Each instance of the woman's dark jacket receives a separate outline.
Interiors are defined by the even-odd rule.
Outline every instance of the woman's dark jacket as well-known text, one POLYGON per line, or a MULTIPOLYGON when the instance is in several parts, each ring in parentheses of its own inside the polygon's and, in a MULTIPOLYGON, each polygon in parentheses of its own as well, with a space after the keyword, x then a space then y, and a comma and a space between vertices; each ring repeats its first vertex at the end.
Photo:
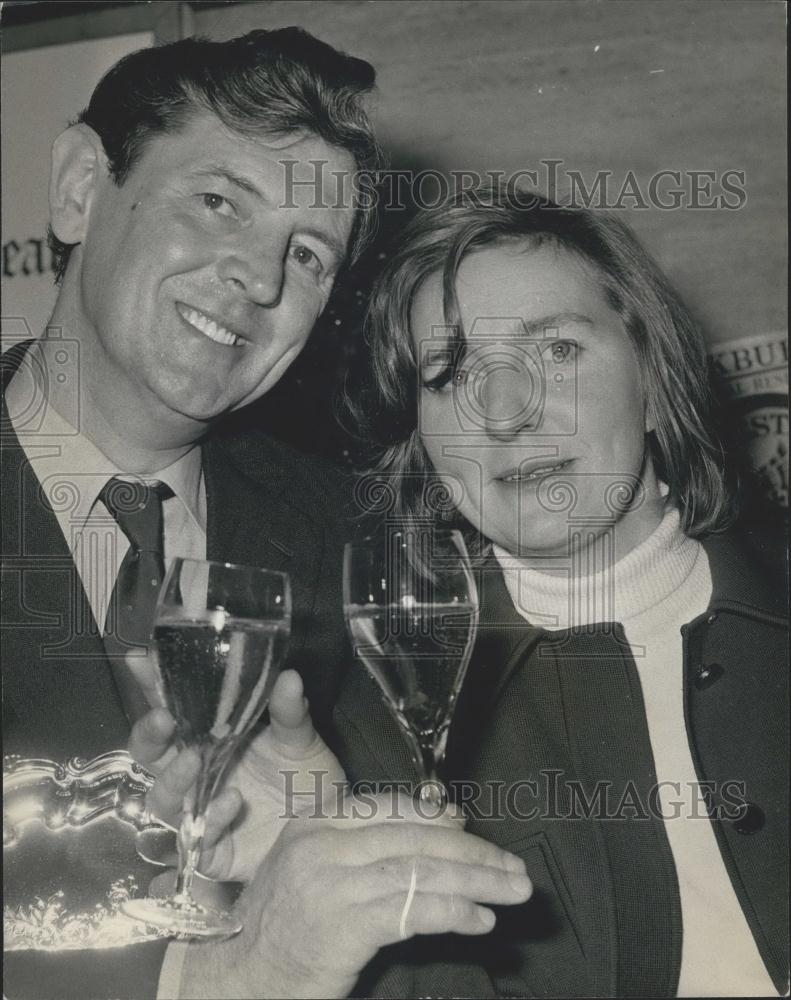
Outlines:
MULTIPOLYGON (((480 939, 456 936, 419 938, 385 949, 363 974, 356 993, 368 996, 675 996, 680 971, 682 928, 678 884, 664 823, 658 816, 655 773, 639 677, 621 625, 605 624, 574 631, 549 632, 528 626, 516 613, 493 558, 481 573, 481 627, 452 728, 447 773, 470 800, 468 829, 522 856, 536 891, 524 906, 500 908, 496 930, 480 939)), ((683 626, 685 721, 698 778, 705 792, 716 838, 729 876, 767 969, 782 993, 787 987, 788 664, 785 573, 772 577, 770 550, 731 535, 704 540, 713 578, 713 595, 707 612, 683 626)), ((402 739, 361 664, 351 669, 335 712, 339 755, 351 779, 384 782, 414 779, 415 774, 402 739)))

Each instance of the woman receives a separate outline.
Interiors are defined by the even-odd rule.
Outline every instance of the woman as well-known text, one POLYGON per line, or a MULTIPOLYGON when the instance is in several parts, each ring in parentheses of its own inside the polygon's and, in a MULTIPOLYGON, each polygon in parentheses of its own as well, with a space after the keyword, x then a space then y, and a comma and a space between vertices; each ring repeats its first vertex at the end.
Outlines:
MULTIPOLYGON (((709 405, 704 344, 689 314, 627 228, 619 222, 520 192, 481 189, 416 219, 375 288, 368 321, 374 376, 358 410, 382 449, 377 491, 366 478, 358 492, 364 504, 402 522, 460 522, 478 558, 482 624, 452 729, 448 777, 464 781, 471 830, 523 856, 536 890, 528 904, 500 913, 497 928, 479 944, 427 941, 422 954, 407 950, 383 972, 378 966, 359 991, 376 995, 775 995, 786 990, 786 779, 779 771, 785 732, 784 594, 747 558, 729 527, 730 507, 718 449, 707 427, 709 405)), ((393 780, 409 776, 409 761, 398 734, 360 670, 351 674, 336 710, 343 764, 351 778, 393 780)))

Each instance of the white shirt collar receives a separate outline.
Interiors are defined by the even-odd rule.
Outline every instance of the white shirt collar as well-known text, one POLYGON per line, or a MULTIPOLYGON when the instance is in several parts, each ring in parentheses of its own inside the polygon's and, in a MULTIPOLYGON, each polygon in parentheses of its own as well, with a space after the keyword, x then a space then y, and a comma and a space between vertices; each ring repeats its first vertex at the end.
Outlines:
MULTIPOLYGON (((113 463, 95 444, 49 404, 39 388, 35 400, 29 398, 30 386, 14 374, 6 390, 5 397, 12 426, 29 460, 41 482, 45 495, 56 513, 65 505, 69 508, 71 522, 87 519, 103 487, 111 477, 135 478, 113 463)), ((206 504, 202 473, 201 450, 197 445, 173 463, 142 478, 148 481, 160 481, 166 483, 180 500, 201 532, 206 532, 206 504)))

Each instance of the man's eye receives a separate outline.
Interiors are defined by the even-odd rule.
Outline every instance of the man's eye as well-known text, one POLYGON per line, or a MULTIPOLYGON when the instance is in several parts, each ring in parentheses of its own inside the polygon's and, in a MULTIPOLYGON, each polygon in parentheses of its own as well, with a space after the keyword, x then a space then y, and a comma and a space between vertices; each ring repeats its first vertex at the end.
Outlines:
POLYGON ((315 252, 306 246, 301 244, 294 244, 290 249, 290 255, 295 262, 318 276, 322 274, 324 269, 322 261, 315 252))
POLYGON ((200 195, 204 206, 212 213, 228 217, 235 217, 236 213, 234 205, 227 199, 221 195, 213 192, 205 192, 200 195))

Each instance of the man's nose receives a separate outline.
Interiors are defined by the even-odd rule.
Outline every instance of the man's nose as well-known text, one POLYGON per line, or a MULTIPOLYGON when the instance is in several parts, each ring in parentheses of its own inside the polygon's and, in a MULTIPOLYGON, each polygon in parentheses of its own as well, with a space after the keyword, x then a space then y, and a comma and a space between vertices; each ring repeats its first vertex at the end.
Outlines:
POLYGON ((248 240, 244 242, 239 241, 223 256, 218 266, 218 273, 221 280, 235 285, 240 288, 251 301, 258 305, 270 307, 276 306, 282 297, 285 274, 285 258, 287 251, 287 245, 281 245, 280 241, 271 239, 264 242, 248 240))
POLYGON ((480 391, 481 411, 486 432, 492 439, 507 440, 521 432, 535 430, 540 426, 544 400, 543 376, 541 371, 523 363, 505 362, 487 372, 483 380, 480 391))

